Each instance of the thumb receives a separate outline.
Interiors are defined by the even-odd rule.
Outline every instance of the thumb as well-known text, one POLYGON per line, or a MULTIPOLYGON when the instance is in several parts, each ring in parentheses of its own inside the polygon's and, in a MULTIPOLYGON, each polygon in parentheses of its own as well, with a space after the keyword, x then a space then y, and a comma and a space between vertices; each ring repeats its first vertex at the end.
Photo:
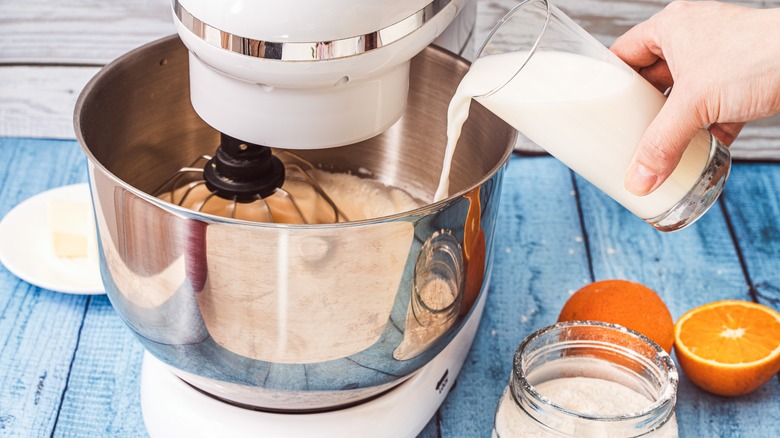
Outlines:
POLYGON ((624 186, 629 192, 640 196, 649 194, 661 185, 675 169, 688 145, 699 130, 704 128, 706 124, 699 121, 696 116, 698 113, 692 100, 681 98, 673 90, 668 99, 654 120, 648 127, 640 140, 625 177, 624 186))

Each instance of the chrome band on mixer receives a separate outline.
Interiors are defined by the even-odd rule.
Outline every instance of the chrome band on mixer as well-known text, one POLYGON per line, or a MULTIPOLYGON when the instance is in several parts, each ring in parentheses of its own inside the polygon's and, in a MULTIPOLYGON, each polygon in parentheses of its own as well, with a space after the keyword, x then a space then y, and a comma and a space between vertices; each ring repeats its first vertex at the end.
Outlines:
POLYGON ((173 5, 174 14, 182 25, 199 38, 212 45, 238 54, 259 58, 284 61, 317 61, 344 58, 360 54, 386 46, 407 36, 419 29, 450 4, 452 0, 434 0, 419 10, 399 22, 367 34, 329 41, 309 42, 283 42, 265 41, 239 36, 216 28, 194 16, 180 4, 179 0, 174 0, 173 5))

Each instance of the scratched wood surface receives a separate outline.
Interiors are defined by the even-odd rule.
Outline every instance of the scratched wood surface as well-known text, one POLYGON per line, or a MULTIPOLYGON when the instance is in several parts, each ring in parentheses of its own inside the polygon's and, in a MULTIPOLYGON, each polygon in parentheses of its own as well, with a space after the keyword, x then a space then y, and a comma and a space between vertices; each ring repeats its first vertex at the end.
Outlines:
MULTIPOLYGON (((495 404, 508 379, 512 353, 520 340, 535 329, 553 322, 562 303, 578 287, 592 280, 619 277, 644 282, 660 292, 676 318, 695 305, 723 298, 749 299, 780 309, 780 166, 772 164, 737 164, 721 201, 693 228, 671 235, 656 232, 548 157, 514 157, 507 172, 495 252, 494 274, 486 312, 470 356, 450 396, 420 436, 425 437, 489 437, 495 404)), ((114 312, 105 296, 87 297, 57 294, 28 285, 0 266, 0 436, 145 436, 138 395, 142 349, 114 312)), ((102 65, 138 45, 173 32, 167 0, 79 1, 64 2, 0 0, 0 137, 72 138, 72 109, 80 89, 102 65)), ((729 400, 700 392, 682 376, 677 414, 682 436, 759 437, 776 435, 780 429, 780 382, 777 378, 753 394, 729 400)), ((49 188, 85 180, 84 159, 74 141, 0 138, 0 154, 7 159, 0 163, 0 218, 23 199, 49 188)), ((557 4, 606 45, 626 29, 662 8, 663 1, 558 0, 557 4)), ((780 145, 780 124, 775 118, 748 128, 734 147, 735 157, 773 160, 780 145)), ((477 39, 483 38, 487 29, 517 1, 480 1, 477 39)), ((739 2, 756 7, 780 7, 780 0, 739 2)))
MULTIPOLYGON (((562 304, 574 290, 595 279, 624 278, 648 284, 661 294, 675 318, 696 305, 724 298, 750 299, 780 309, 780 164, 737 164, 722 199, 704 218, 687 230, 672 234, 658 233, 576 176, 551 157, 513 157, 506 174, 494 253, 495 262, 486 311, 471 352, 453 390, 420 437, 489 437, 494 408, 510 374, 512 353, 521 339, 537 328, 553 323, 562 304)), ((139 383, 142 348, 112 309, 105 296, 88 297, 59 294, 33 287, 0 268, 0 436, 103 436, 146 437, 139 402, 139 383)), ((748 396, 730 399, 709 395, 696 388, 682 375, 677 412, 682 437, 762 437, 780 428, 780 383, 777 378, 748 396)), ((0 138, 0 153, 9 158, 0 165, 0 215, 4 215, 17 203, 48 188, 86 180, 84 159, 74 141, 0 138)))
MULTIPOLYGON (((174 32, 170 10, 170 0, 117 0, 113 1, 83 0, 56 2, 52 0, 30 0, 26 1, 0 0, 0 136, 52 138, 73 138, 72 113, 79 91, 99 67, 137 46, 174 32)), ((662 9, 667 0, 558 0, 554 3, 606 45, 632 26, 662 9)), ((780 116, 748 124, 732 148, 734 157, 738 159, 774 160, 780 158, 780 116)), ((479 5, 475 40, 481 42, 498 19, 516 4, 518 0, 477 0, 479 5)), ((741 0, 733 2, 753 7, 780 7, 780 0, 741 0)), ((541 152, 531 141, 521 139, 517 148, 530 152, 541 152)))

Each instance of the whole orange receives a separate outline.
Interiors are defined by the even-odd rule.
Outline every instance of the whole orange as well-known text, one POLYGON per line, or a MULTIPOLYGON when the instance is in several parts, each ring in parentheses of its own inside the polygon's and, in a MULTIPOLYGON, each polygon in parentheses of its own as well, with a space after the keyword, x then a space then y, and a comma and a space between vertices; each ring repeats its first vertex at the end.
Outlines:
POLYGON ((655 342, 667 352, 671 352, 674 341, 674 322, 668 308, 656 292, 644 285, 626 280, 613 279, 594 282, 583 287, 574 293, 567 301, 563 307, 558 318, 558 322, 576 320, 592 320, 618 324, 641 333, 655 342))

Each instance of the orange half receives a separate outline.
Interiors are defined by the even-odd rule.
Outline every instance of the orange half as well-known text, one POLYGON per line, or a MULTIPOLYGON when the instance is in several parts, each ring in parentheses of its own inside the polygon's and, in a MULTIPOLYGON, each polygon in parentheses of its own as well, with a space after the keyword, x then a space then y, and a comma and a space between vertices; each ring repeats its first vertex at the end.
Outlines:
POLYGON ((674 332, 675 338, 674 346, 680 367, 690 380, 702 389, 722 396, 734 396, 746 394, 756 389, 768 381, 780 371, 780 313, 766 306, 746 301, 724 300, 697 307, 684 314, 676 323, 674 332))

